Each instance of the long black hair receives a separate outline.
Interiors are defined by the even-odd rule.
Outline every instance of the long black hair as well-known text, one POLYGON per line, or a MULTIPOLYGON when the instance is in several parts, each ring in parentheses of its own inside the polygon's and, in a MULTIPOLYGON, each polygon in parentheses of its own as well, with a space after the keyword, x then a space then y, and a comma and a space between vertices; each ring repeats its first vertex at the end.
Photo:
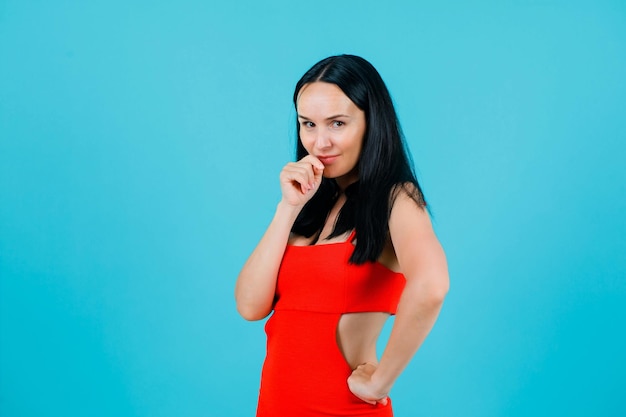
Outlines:
MULTIPOLYGON (((362 264, 368 261, 375 261, 380 257, 389 235, 388 221, 392 206, 399 192, 405 191, 421 208, 426 205, 423 194, 413 171, 396 113, 388 89, 376 69, 365 59, 352 55, 340 55, 327 58, 319 62, 306 72, 296 85, 293 100, 297 112, 297 103, 300 91, 305 85, 315 82, 324 82, 337 85, 355 105, 365 113, 366 126, 361 153, 358 164, 358 180, 345 189, 346 201, 340 212, 329 239, 356 229, 356 246, 350 258, 351 263, 362 264)), ((323 178, 319 189, 303 208, 292 227, 292 233, 307 237, 320 233, 331 209, 339 197, 341 190, 334 179, 323 178)), ((308 154, 300 139, 300 126, 296 119, 297 133, 296 157, 298 161, 308 154)))

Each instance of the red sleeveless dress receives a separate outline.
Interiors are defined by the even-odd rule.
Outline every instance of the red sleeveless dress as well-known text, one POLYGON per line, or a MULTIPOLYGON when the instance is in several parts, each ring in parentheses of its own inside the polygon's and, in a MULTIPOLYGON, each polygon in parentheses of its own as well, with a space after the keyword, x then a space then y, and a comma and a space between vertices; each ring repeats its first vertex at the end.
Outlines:
POLYGON ((267 353, 262 372, 257 417, 274 417, 365 416, 388 417, 393 415, 390 400, 386 406, 365 403, 350 392, 346 381, 352 371, 338 347, 336 339, 336 329, 342 314, 361 312, 384 312, 395 314, 398 302, 405 284, 404 275, 394 272, 377 262, 360 265, 349 264, 348 260, 354 248, 352 242, 353 235, 345 242, 306 246, 287 246, 278 275, 274 312, 264 327, 267 335, 267 353))

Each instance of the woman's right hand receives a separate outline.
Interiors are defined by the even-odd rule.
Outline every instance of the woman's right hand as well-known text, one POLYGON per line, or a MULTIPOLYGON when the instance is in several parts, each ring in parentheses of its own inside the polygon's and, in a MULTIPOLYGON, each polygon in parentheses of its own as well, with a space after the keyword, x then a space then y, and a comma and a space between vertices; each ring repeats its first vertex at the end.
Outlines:
POLYGON ((324 167, 320 160, 311 155, 307 155, 299 161, 288 163, 281 172, 280 176, 280 180, 282 195, 282 200, 288 204, 295 207, 302 207, 308 202, 315 193, 321 184, 324 167))

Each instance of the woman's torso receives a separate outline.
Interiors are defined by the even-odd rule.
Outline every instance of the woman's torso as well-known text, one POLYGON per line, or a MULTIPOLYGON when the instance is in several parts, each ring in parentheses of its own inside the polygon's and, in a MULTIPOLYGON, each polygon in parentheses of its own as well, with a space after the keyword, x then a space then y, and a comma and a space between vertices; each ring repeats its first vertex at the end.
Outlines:
MULTIPOLYGON (((390 313, 386 312, 362 312, 342 315, 337 328, 337 343, 347 362, 353 369, 361 363, 377 363, 376 349, 378 338, 390 313)), ((355 243, 353 231, 333 238, 317 242, 313 245, 314 237, 292 236, 289 241, 290 248, 330 245, 353 245, 347 249, 351 250, 355 243)), ((399 274, 399 266, 390 242, 385 248, 377 264, 392 273, 399 274)), ((331 234, 326 229, 321 232, 331 234)))
MULTIPOLYGON (((372 406, 355 397, 347 388, 347 379, 352 371, 359 363, 376 361, 376 341, 386 318, 394 313, 404 285, 404 277, 378 262, 355 265, 348 262, 354 246, 350 238, 343 241, 335 240, 308 246, 292 244, 287 247, 279 271, 273 315, 266 324, 267 340, 267 356, 263 367, 258 416, 278 415, 303 417, 328 415, 375 416, 392 416, 391 407, 372 406)), ((292 243, 302 243, 295 238, 292 243)))

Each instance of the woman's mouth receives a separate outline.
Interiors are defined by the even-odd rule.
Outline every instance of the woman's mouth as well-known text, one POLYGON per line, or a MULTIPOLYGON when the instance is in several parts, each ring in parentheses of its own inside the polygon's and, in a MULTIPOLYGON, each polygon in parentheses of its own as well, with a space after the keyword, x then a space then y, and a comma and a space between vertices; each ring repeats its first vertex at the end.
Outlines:
POLYGON ((331 156, 318 156, 317 158, 325 165, 329 165, 333 163, 338 157, 338 155, 335 155, 331 156))

